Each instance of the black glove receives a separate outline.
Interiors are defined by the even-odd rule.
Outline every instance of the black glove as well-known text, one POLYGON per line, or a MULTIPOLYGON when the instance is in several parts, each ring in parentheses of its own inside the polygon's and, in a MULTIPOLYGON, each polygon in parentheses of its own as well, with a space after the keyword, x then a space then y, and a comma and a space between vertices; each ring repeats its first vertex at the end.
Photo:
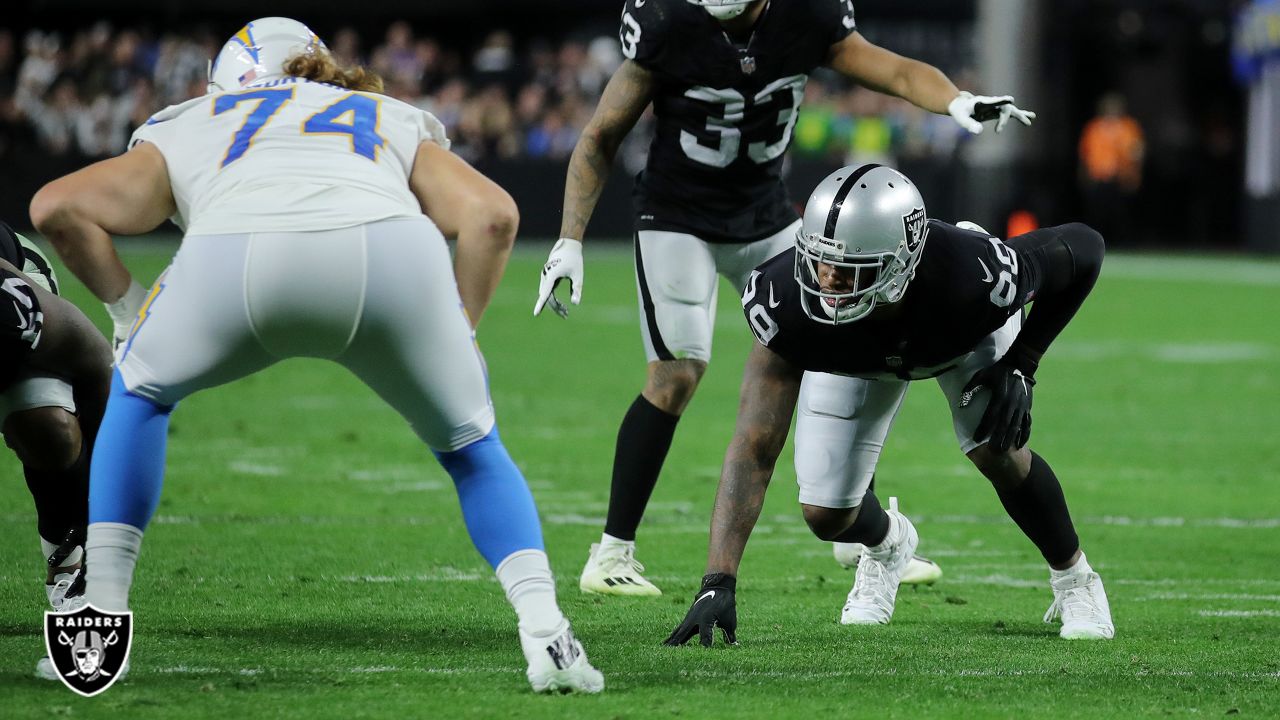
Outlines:
POLYGON ((1012 365, 1003 360, 975 373, 962 392, 959 407, 968 407, 978 389, 984 388, 989 391, 990 397, 986 410, 974 433, 974 440, 979 441, 989 436, 988 445, 993 451, 1006 452, 1011 448, 1018 449, 1026 445, 1029 439, 1031 428, 1032 389, 1035 383, 1033 378, 1012 365))
POLYGON ((672 646, 685 645, 695 634, 700 635, 700 642, 705 648, 713 645, 713 627, 721 626, 726 644, 737 645, 736 630, 737 623, 735 597, 736 577, 721 573, 704 575, 701 587, 683 621, 663 643, 672 646))

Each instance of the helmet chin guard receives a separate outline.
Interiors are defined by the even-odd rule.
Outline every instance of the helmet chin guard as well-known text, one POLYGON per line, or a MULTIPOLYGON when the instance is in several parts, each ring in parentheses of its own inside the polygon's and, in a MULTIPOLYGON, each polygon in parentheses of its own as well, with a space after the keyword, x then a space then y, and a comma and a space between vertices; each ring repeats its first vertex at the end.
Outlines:
POLYGON ((209 66, 208 77, 208 92, 237 91, 266 80, 284 77, 284 64, 295 55, 328 50, 320 38, 301 22, 284 17, 269 17, 250 21, 229 39, 209 66))
POLYGON ((816 322, 835 325, 857 321, 869 315, 879 304, 896 303, 902 298, 920 260, 929 229, 923 199, 914 184, 898 171, 878 165, 842 168, 824 179, 810 196, 796 241, 794 276, 802 291, 802 311, 816 322), (840 277, 840 288, 822 288, 819 265, 832 267, 831 273, 840 277))

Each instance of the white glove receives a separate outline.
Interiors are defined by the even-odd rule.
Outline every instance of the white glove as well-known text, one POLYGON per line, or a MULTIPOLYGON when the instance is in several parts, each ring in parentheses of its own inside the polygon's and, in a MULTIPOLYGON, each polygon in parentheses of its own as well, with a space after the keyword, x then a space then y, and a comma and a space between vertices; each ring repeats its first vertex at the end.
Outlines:
POLYGON ((1036 117, 1036 113, 1020 109, 1015 105, 1013 96, 975 96, 964 90, 948 105, 948 111, 958 124, 975 135, 983 132, 983 121, 996 120, 996 132, 1001 133, 1011 116, 1028 127, 1036 117))
POLYGON ((132 327, 138 316, 148 296, 148 290, 137 282, 133 280, 123 296, 114 303, 105 303, 104 305, 113 322, 113 347, 117 348, 127 340, 132 327))
POLYGON ((538 298, 533 311, 534 316, 538 316, 549 301, 554 311, 563 318, 568 316, 568 307, 555 296, 554 291, 562 280, 568 279, 571 293, 570 300, 573 305, 578 305, 581 300, 584 268, 581 241, 569 238, 561 238, 554 246, 542 270, 538 298))

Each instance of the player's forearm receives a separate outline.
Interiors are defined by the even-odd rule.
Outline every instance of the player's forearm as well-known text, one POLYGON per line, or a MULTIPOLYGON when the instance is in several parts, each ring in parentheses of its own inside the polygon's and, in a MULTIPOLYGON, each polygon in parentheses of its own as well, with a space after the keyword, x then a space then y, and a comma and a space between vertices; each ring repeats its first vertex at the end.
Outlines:
POLYGON ((961 92, 957 87, 944 73, 934 66, 916 60, 904 59, 903 67, 894 80, 890 92, 921 108, 937 114, 946 115, 951 101, 961 92))
POLYGON ((738 450, 735 443, 727 454, 713 512, 710 533, 710 540, 706 573, 724 573, 736 577, 745 546, 761 512, 773 468, 773 462, 764 463, 738 450))
POLYGON ((1054 340, 1070 322, 1092 290, 1100 273, 1106 246, 1101 235, 1086 225, 1075 223, 1032 233, 1012 240, 1008 243, 1028 262, 1039 266, 1039 286, 1035 289, 1034 305, 1008 354, 1013 363, 1027 375, 1034 373, 1041 358, 1054 340))
POLYGON ((132 276, 120 260, 109 233, 71 206, 60 206, 41 211, 33 204, 32 217, 36 227, 52 245, 61 259, 77 278, 81 280, 98 299, 105 303, 114 303, 123 297, 132 283, 132 276))
POLYGON ((589 127, 583 134, 576 146, 570 160, 566 181, 560 237, 582 240, 587 226, 610 173, 619 141, 596 129, 589 127))
POLYGON ((473 328, 477 326, 503 275, 514 243, 519 221, 518 213, 513 202, 503 207, 478 209, 458 229, 454 266, 459 293, 473 328))

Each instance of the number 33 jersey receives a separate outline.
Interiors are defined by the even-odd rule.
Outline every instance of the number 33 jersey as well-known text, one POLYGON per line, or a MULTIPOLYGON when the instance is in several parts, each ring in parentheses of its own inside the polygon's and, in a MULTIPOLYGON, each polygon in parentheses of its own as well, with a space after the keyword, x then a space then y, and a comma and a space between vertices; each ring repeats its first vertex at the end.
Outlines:
MULTIPOLYGON (((800 291, 796 276, 794 248, 761 265, 749 278, 743 297, 744 312, 756 339, 795 366, 804 370, 867 378, 913 380, 934 377, 954 367, 986 337, 997 330, 1033 298, 1045 272, 1040 254, 1022 252, 1016 240, 1011 246, 981 233, 971 232, 937 220, 929 220, 927 242, 914 276, 901 300, 892 305, 880 304, 867 318, 841 325, 826 325, 808 318, 799 303, 818 301, 800 291)), ((814 314, 823 316, 822 308, 814 307, 814 314)))
POLYGON ((735 38, 736 45, 705 10, 684 0, 626 0, 619 34, 624 55, 653 74, 656 134, 634 193, 640 229, 688 231, 710 242, 750 242, 774 234, 797 218, 781 178, 782 157, 788 147, 809 72, 826 63, 832 46, 855 31, 852 0, 771 0, 748 37, 735 38))
POLYGON ((422 216, 422 209, 407 184, 419 144, 429 140, 448 148, 443 126, 431 114, 381 94, 349 91, 335 86, 291 77, 266 82, 242 91, 210 94, 160 111, 134 133, 129 148, 141 142, 152 143, 164 156, 178 212, 172 219, 189 234, 215 234, 336 229, 390 218, 422 216))

